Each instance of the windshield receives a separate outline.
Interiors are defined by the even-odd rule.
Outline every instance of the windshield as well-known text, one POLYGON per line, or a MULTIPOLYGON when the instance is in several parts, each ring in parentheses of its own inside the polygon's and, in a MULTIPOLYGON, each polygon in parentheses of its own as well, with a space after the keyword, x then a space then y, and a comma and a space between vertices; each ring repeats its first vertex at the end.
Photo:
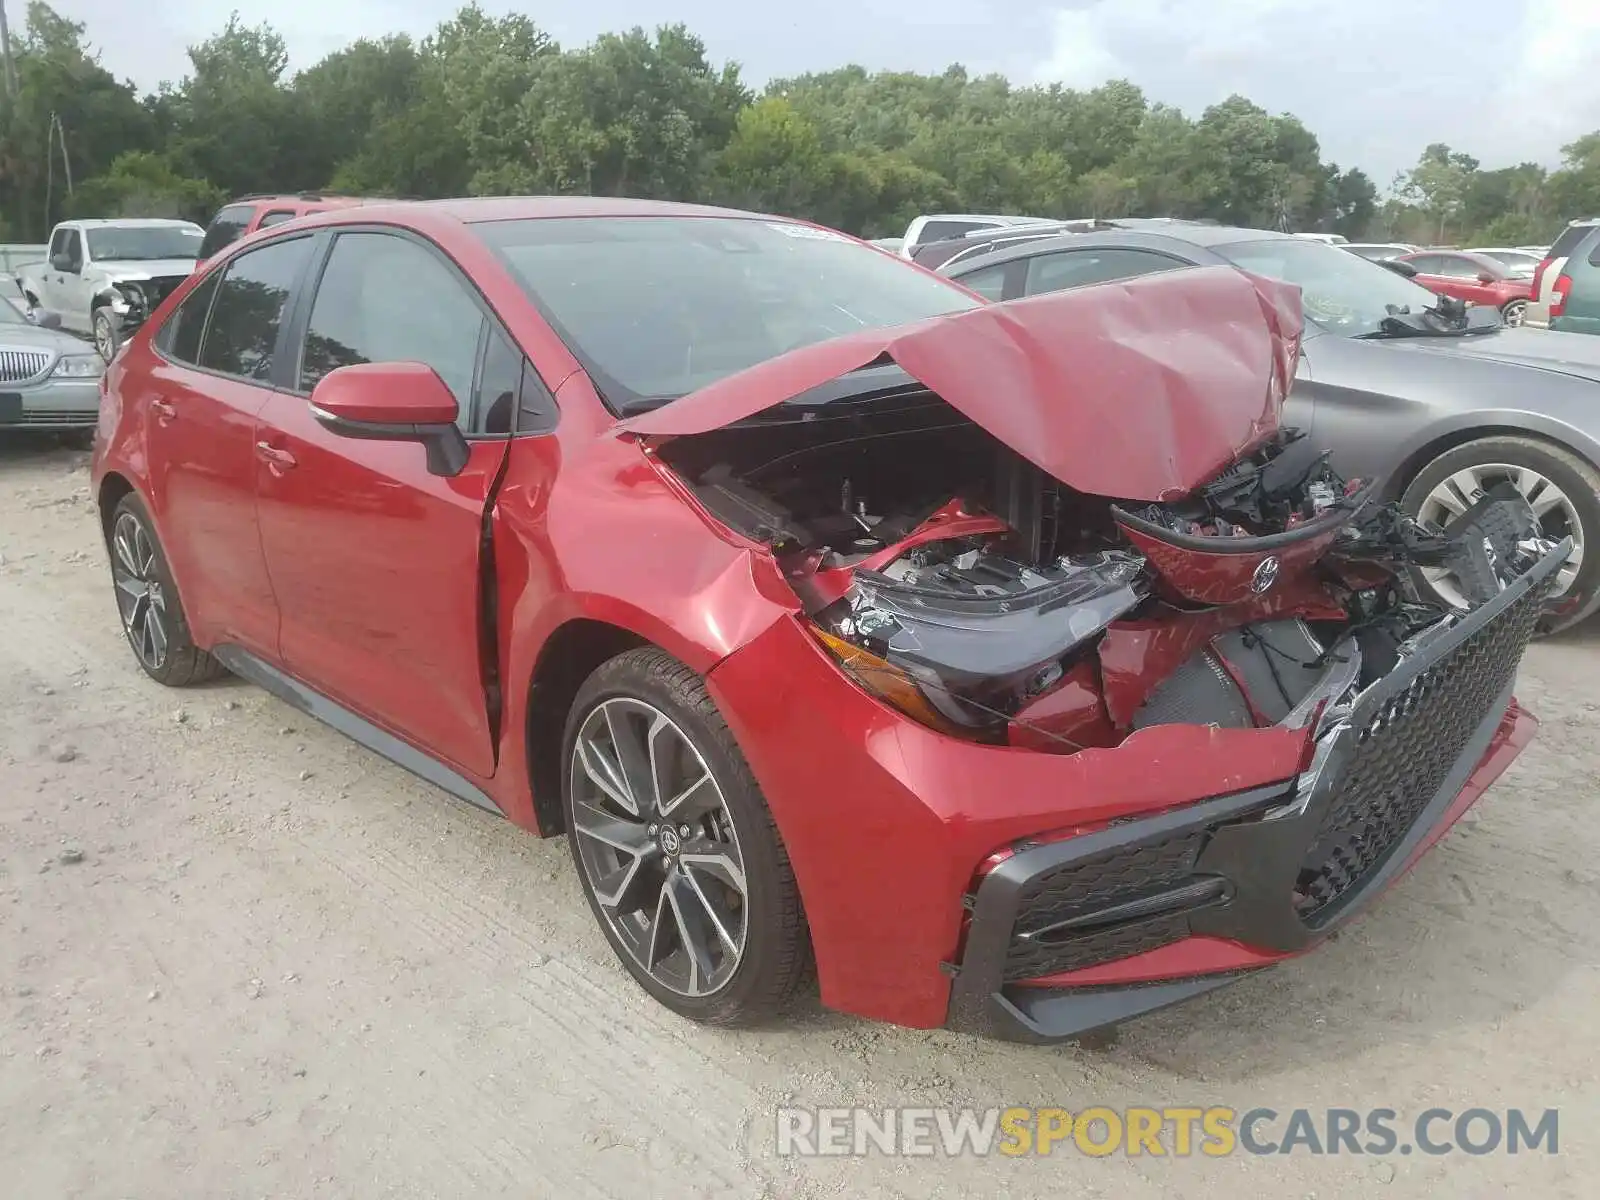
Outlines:
POLYGON ((604 217, 535 219, 479 224, 474 231, 505 258, 518 280, 579 357, 612 407, 628 408, 643 400, 673 399, 787 351, 863 329, 898 325, 978 306, 982 301, 896 258, 832 232, 783 221, 716 217, 604 217))
POLYGON ((26 325, 30 323, 20 310, 6 297, 0 297, 0 325, 9 324, 19 324, 26 325))
POLYGON ((1336 247, 1302 239, 1286 238, 1216 245, 1213 250, 1246 271, 1300 286, 1305 317, 1323 330, 1345 336, 1377 334, 1385 317, 1396 311, 1418 313, 1437 304, 1439 299, 1425 288, 1380 265, 1336 247))
POLYGON ((86 233, 90 258, 96 261, 151 261, 167 259, 196 259, 204 234, 197 228, 173 227, 113 227, 89 229, 86 233))

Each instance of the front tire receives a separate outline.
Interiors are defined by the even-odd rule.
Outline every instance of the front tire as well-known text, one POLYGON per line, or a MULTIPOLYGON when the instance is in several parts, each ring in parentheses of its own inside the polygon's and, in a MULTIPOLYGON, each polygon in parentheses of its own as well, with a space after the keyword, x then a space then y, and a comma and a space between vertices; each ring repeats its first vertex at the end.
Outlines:
POLYGON ((97 351, 105 362, 109 364, 116 354, 120 341, 115 316, 109 308, 103 306, 94 312, 92 322, 94 343, 97 351))
POLYGON ((568 716, 564 740, 563 799, 570 849, 589 905, 618 958, 637 982, 659 1002, 681 1016, 711 1025, 748 1025, 769 1019, 787 1005, 805 974, 810 944, 796 881, 772 816, 748 765, 698 674, 659 649, 647 647, 626 652, 600 666, 581 687, 568 716))
MULTIPOLYGON (((1527 498, 1540 518, 1544 534, 1556 541, 1570 535, 1574 542, 1572 556, 1558 573, 1552 599, 1578 599, 1571 612, 1540 627, 1547 634, 1576 624, 1600 608, 1600 553, 1586 557, 1587 542, 1600 535, 1600 472, 1584 460, 1562 448, 1532 437, 1496 436, 1474 440, 1448 450, 1423 467, 1405 489, 1400 506, 1425 526, 1440 527, 1467 508, 1483 491, 1508 480, 1527 498)), ((1442 571, 1422 571, 1417 581, 1424 594, 1456 608, 1466 604, 1452 577, 1442 571)))
POLYGON ((138 662, 149 676, 165 686, 182 687, 210 681, 225 674, 225 670, 211 655, 194 644, 174 579, 146 509, 136 495, 130 494, 122 498, 113 511, 108 543, 118 608, 126 636, 138 662))

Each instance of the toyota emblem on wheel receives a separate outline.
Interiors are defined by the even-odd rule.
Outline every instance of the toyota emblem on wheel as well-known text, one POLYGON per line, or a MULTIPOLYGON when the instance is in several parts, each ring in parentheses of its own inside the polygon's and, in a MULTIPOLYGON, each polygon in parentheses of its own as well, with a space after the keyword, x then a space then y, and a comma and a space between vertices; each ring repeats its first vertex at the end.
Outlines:
POLYGON ((1268 556, 1259 563, 1252 576, 1251 587, 1256 594, 1262 594, 1269 590, 1278 579, 1280 568, 1279 559, 1275 556, 1268 556))

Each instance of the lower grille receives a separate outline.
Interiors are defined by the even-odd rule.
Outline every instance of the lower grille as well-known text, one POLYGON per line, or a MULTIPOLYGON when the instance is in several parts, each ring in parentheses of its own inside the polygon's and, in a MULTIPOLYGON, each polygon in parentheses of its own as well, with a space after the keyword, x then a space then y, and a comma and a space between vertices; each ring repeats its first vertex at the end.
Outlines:
POLYGON ((1545 588, 1536 586, 1500 615, 1423 670, 1409 685, 1380 702, 1357 734, 1356 747, 1303 862, 1294 897, 1296 912, 1307 921, 1359 885, 1403 838, 1443 785, 1472 738, 1513 679, 1542 610, 1545 588))
POLYGON ((51 358, 50 353, 42 350, 0 349, 0 382, 19 382, 33 379, 44 371, 51 358))
POLYGON ((99 414, 95 411, 46 411, 35 410, 23 412, 20 424, 27 426, 91 426, 97 423, 99 414))
POLYGON ((1019 894, 1017 917, 1006 961, 1005 980, 1011 982, 1078 968, 1154 949, 1187 936, 1187 913, 1171 913, 1091 931, 1079 932, 1055 942, 1031 936, 1056 924, 1131 899, 1187 883, 1205 839, 1205 831, 1190 831, 1134 847, 1122 847, 1064 866, 1030 880, 1019 894))

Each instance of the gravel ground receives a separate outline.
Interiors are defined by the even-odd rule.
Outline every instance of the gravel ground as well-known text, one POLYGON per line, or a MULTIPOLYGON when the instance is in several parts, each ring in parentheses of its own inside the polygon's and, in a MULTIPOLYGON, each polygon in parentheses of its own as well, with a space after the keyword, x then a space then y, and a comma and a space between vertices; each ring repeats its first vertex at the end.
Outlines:
POLYGON ((89 497, 85 454, 32 443, 0 444, 0 1155, 7 1194, 38 1200, 66 1197, 856 1196, 1238 1197, 1248 1188, 1283 1197, 1593 1195, 1600 1110, 1600 835, 1596 825, 1600 627, 1580 629, 1530 651, 1519 694, 1544 719, 1540 739, 1456 831, 1362 921, 1309 958, 1127 1028, 1111 1047, 1034 1049, 888 1027, 810 1009, 781 1031, 707 1032, 656 1008, 615 966, 580 897, 563 842, 543 842, 445 796, 242 683, 168 692, 143 677, 121 637, 89 497), (1391 1107, 1408 1119, 1431 1107, 1560 1108, 1560 1154, 1090 1159, 1071 1150, 1022 1159, 785 1159, 774 1153, 773 1109, 784 1102, 826 1105, 1159 1105, 1391 1107))

